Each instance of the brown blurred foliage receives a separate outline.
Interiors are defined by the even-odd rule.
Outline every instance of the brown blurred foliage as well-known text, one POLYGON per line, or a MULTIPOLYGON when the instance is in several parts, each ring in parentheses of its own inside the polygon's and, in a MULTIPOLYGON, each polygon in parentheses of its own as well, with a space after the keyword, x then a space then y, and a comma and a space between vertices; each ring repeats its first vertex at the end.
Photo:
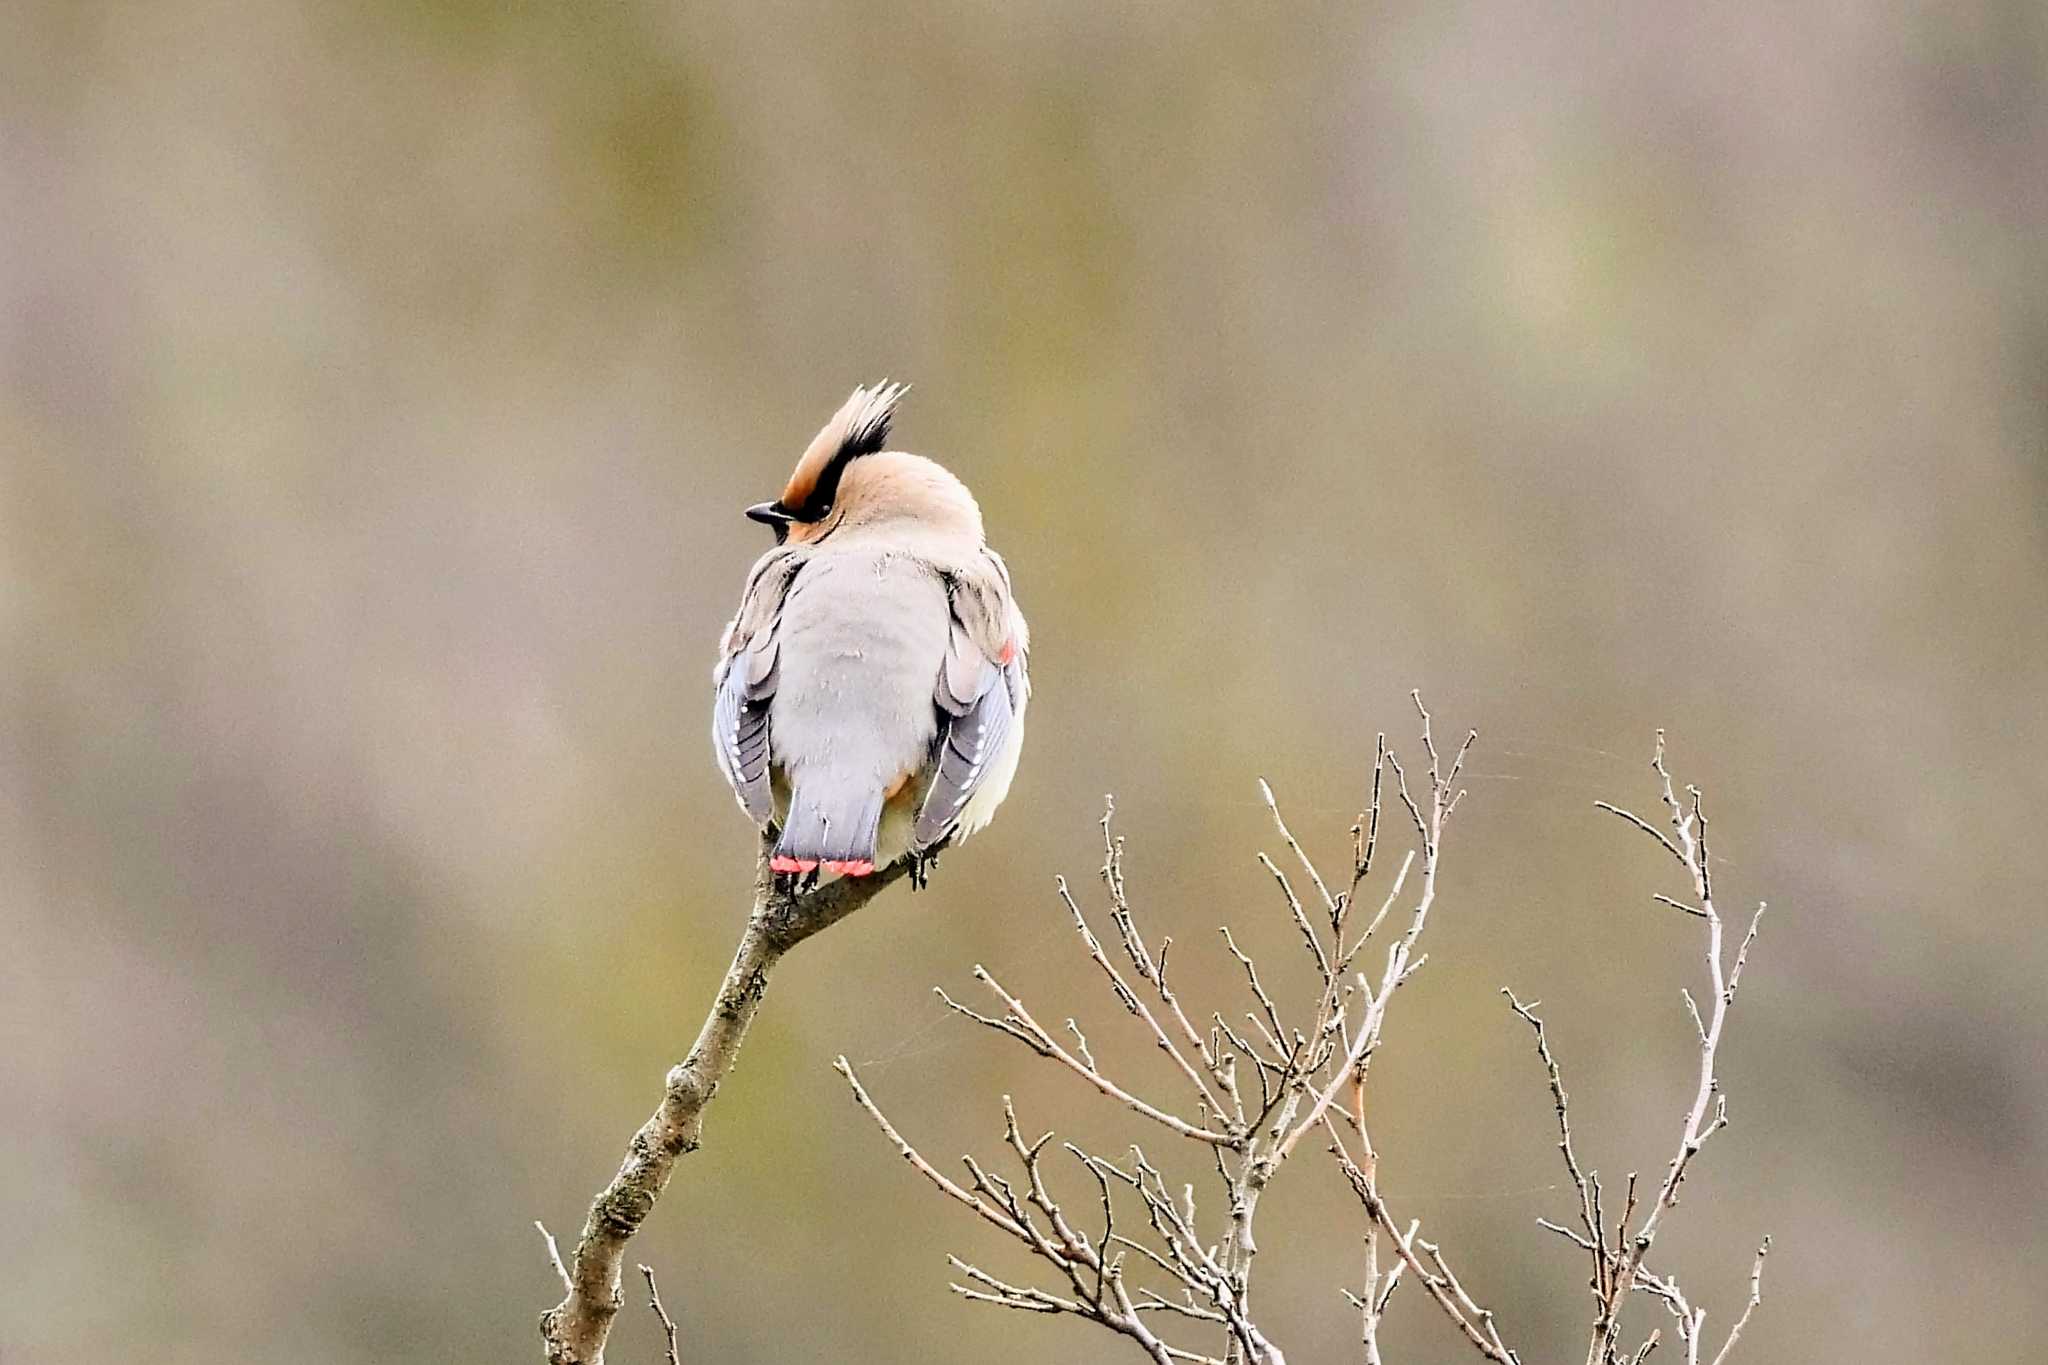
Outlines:
MULTIPOLYGON (((946 1297, 941 1249, 968 1235, 879 1144, 826 1066, 842 1050, 929 1153, 990 1147, 998 1117, 964 1100, 1012 1091, 1028 1124, 1089 1123, 1064 1085, 946 1019, 927 989, 987 961, 1051 1018, 1090 1007, 1049 882, 1093 868, 1099 794, 1120 793, 1134 896, 1210 972, 1215 923, 1264 918, 1262 773, 1318 848, 1340 855, 1377 728, 1405 737, 1407 687, 1423 686, 1445 728, 1483 731, 1431 949, 1375 1074, 1385 1189, 1447 1245, 1529 1359, 1581 1333, 1581 1267, 1532 1224, 1563 1209, 1538 1076, 1496 987, 1544 997, 1593 1163, 1610 1173, 1659 1161, 1686 1095, 1688 939, 1646 902, 1663 869, 1590 802, 1643 796, 1652 727, 1710 796, 1731 897, 1774 902, 1723 1060, 1736 1125, 1702 1161, 1668 1250, 1698 1300, 1737 1306, 1757 1233, 1772 1232, 1771 1289, 1745 1360, 2032 1359, 2048 1202, 2040 812, 2047 803, 2048 13, 2035 3, 1726 7, 489 4, 13 0, 0 14, 0 1109, 0 1357, 24 1363, 537 1359, 534 1317, 558 1292, 530 1220, 572 1226, 696 1023, 743 914, 753 841, 709 761, 708 673, 717 632, 762 536, 740 517, 857 380, 915 380, 898 432, 976 488, 1035 625, 1033 733, 1010 806, 917 897, 898 892, 791 960, 707 1137, 639 1243, 702 1360, 1060 1360, 1095 1343, 946 1297)), ((1332 1172, 1286 1194, 1264 1274, 1299 1359, 1338 1359, 1355 1326, 1322 1267, 1361 1231, 1332 1172)), ((1393 1314, 1389 1358, 1445 1359, 1458 1347, 1420 1302, 1393 1314)), ((655 1323, 633 1312, 618 1357, 655 1359, 655 1323)))

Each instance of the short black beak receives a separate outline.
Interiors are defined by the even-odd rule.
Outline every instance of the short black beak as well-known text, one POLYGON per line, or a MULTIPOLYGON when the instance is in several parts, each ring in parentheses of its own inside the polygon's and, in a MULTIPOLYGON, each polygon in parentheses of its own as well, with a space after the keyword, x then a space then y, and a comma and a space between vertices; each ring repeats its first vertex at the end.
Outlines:
POLYGON ((746 509, 745 514, 751 520, 777 528, 786 527, 794 518, 777 503, 769 502, 754 505, 746 509))

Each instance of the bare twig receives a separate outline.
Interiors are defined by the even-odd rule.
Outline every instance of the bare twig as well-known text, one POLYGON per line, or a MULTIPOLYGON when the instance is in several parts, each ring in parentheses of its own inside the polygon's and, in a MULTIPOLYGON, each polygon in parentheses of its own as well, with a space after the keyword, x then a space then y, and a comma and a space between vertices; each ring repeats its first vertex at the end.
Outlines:
POLYGON ((1560 1135, 1559 1148, 1580 1201, 1580 1215, 1584 1236, 1576 1235, 1554 1224, 1542 1224, 1569 1237, 1593 1256, 1593 1284, 1596 1298, 1611 1297, 1607 1281, 1612 1269, 1606 1233, 1596 1208, 1595 1187, 1579 1163, 1573 1143, 1566 1092, 1560 1070, 1547 1042, 1543 1021, 1532 1012, 1538 1001, 1525 1005, 1509 989, 1502 989, 1514 1012, 1531 1026, 1540 1058, 1547 1073, 1560 1135))
POLYGON ((677 1327, 663 1305, 652 1268, 642 1262, 637 1267, 645 1278, 649 1294, 649 1305, 664 1330, 666 1343, 665 1358, 668 1365, 680 1365, 677 1327))
POLYGON ((535 1220, 533 1224, 545 1240, 550 1260, 566 1292, 573 1291, 573 1283, 561 1257, 558 1245, 554 1237, 540 1220, 535 1220))
POLYGON ((842 1056, 834 1063, 861 1106, 913 1167, 937 1188, 1019 1242, 1066 1277, 1070 1292, 1064 1295, 1004 1281, 957 1257, 948 1258, 970 1284, 953 1283, 953 1291, 968 1299, 1024 1311, 1073 1314, 1088 1318, 1129 1338, 1161 1365, 1174 1361, 1210 1361, 1209 1357, 1171 1346, 1142 1321, 1141 1308, 1124 1281, 1121 1257, 1111 1254, 1114 1220, 1105 1175, 1130 1180, 1120 1169, 1073 1150, 1096 1175, 1105 1213, 1105 1233, 1098 1242, 1073 1227, 1045 1179, 1040 1155, 1052 1138, 1050 1132, 1028 1143, 1022 1136, 1008 1097, 1004 1098, 1005 1140, 1026 1175, 1025 1192, 1020 1196, 1008 1181, 983 1169, 972 1157, 965 1159, 973 1184, 972 1192, 941 1174, 889 1123, 842 1056))
POLYGON ((1261 796, 1283 840, 1294 854, 1317 891, 1326 913, 1334 915, 1337 910, 1336 902, 1314 864, 1292 834, 1283 817, 1270 786, 1262 779, 1258 782, 1261 796))
MULTIPOLYGON (((1332 1127, 1328 1129, 1333 1153, 1376 1228, 1386 1234, 1402 1265, 1406 1265, 1472 1346, 1498 1365, 1519 1365, 1519 1357, 1501 1339, 1494 1326, 1492 1314, 1475 1303, 1449 1269, 1437 1247, 1418 1238, 1419 1221, 1411 1221, 1404 1231, 1395 1221, 1367 1172, 1349 1155, 1332 1127)), ((1369 1323, 1368 1342, 1377 1329, 1376 1315, 1369 1323)))
POLYGON ((1755 1256, 1750 1283, 1749 1297, 1739 1317, 1731 1327, 1723 1345, 1713 1358, 1712 1365, 1723 1365, 1762 1299, 1761 1283, 1764 1261, 1770 1248, 1770 1239, 1767 1235, 1762 1241, 1755 1256))
MULTIPOLYGON (((1064 878, 1057 879, 1058 894, 1071 913, 1084 946, 1125 1008, 1145 1022, 1158 1047, 1174 1061, 1208 1110, 1221 1114, 1226 1111, 1185 1053, 1107 955, 1069 891, 1064 878)), ((1126 910, 1117 920, 1122 941, 1142 976, 1174 1011, 1182 1037, 1193 1042, 1198 1057, 1208 1062, 1207 1050, 1183 1016, 1179 1016, 1178 1005, 1166 988, 1161 967, 1150 958, 1126 910)), ((1120 877, 1111 883, 1121 895, 1120 877)), ((1086 1059, 1089 1071, 1096 1071, 1092 1059, 1086 1059)), ((1109 867, 1114 865, 1115 855, 1112 850, 1109 867)))
MULTIPOLYGON (((1630 1176, 1628 1204, 1610 1239, 1599 1213, 1599 1181, 1580 1168, 1572 1143, 1564 1088, 1539 1019, 1508 991, 1511 1006, 1533 1029, 1557 1110, 1563 1157, 1580 1198, 1583 1235, 1542 1219, 1539 1224, 1566 1237, 1592 1256, 1595 1270, 1590 1285, 1595 1307, 1586 1365, 1608 1365, 1617 1360, 1622 1305, 1632 1289, 1662 1300, 1677 1320, 1677 1332, 1687 1365, 1698 1365, 1705 1310, 1689 1304, 1674 1278, 1654 1274, 1644 1265, 1664 1218, 1677 1203, 1687 1170, 1708 1139, 1728 1122, 1727 1102, 1716 1073, 1718 1050, 1740 978, 1765 909, 1760 903, 1731 961, 1724 948, 1724 923, 1714 901, 1712 860, 1706 837, 1707 819, 1700 790, 1688 785, 1682 799, 1665 762, 1665 739, 1659 730, 1651 762, 1670 831, 1669 835, 1633 812, 1604 801, 1595 804, 1657 840, 1686 873, 1695 904, 1655 892, 1655 901, 1706 922, 1705 956, 1710 990, 1700 999, 1689 989, 1680 990, 1698 1043, 1697 1080, 1693 1100, 1682 1121, 1678 1147, 1637 1220, 1636 1177, 1630 1176)), ((1751 1301, 1714 1360, 1716 1365, 1728 1354, 1760 1298, 1761 1250, 1752 1279, 1751 1301)), ((1654 1333, 1632 1359, 1642 1361, 1657 1344, 1654 1333)))
POLYGON ((973 974, 1001 999, 1007 1010, 1006 1021, 1018 1026, 1001 1030, 1016 1037, 1021 1028, 1025 1041, 1037 1054, 1058 1061, 1107 1096, 1117 1100, 1130 1109, 1186 1137, 1223 1146, 1233 1146, 1238 1141, 1230 1134, 1200 1126, 1158 1107, 1128 1091, 1096 1067, 1069 1050, 1037 1022, 1019 998, 1011 994, 984 968, 977 964, 973 974))
POLYGON ((1684 857, 1670 839, 1645 820, 1631 812, 1604 801, 1595 801, 1596 808, 1616 816, 1628 822, 1658 841, 1674 858, 1684 863, 1684 857))
POLYGON ((1024 1237, 1023 1230, 1017 1219, 1002 1212, 960 1186, 927 1162, 889 1122, 862 1086, 845 1057, 835 1059, 834 1068, 847 1080, 857 1102, 870 1116, 908 1162, 945 1194, 968 1207, 1001 1230, 1013 1236, 1024 1237))
POLYGON ((1348 899, 1369 874, 1376 849, 1381 803, 1381 788, 1387 752, 1385 734, 1380 732, 1377 736, 1369 807, 1352 830, 1354 842, 1353 876, 1346 894, 1348 899))

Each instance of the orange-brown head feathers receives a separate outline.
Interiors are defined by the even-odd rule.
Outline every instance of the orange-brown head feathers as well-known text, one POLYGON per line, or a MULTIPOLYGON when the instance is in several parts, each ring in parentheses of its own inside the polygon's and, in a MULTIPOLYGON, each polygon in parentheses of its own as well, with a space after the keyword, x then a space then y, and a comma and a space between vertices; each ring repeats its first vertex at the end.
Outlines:
POLYGON ((983 534, 979 510, 967 489, 944 468, 920 456, 885 449, 894 410, 908 386, 884 382, 876 387, 858 387, 807 447, 778 501, 747 509, 750 517, 775 527, 778 541, 816 542, 842 529, 852 532, 889 526, 907 531, 969 536, 978 545, 983 534))
POLYGON ((813 521, 834 502, 840 478, 853 459, 882 451, 889 435, 895 407, 907 390, 907 386, 885 382, 873 388, 858 387, 806 448, 779 500, 787 510, 813 521))

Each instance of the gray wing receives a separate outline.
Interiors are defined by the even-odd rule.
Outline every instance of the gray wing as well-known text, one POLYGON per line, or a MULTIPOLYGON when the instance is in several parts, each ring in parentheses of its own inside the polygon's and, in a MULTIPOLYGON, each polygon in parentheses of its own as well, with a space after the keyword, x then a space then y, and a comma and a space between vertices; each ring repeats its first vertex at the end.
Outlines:
POLYGON ((941 726, 935 743, 935 771, 914 827, 913 840, 920 849, 938 841, 952 829, 998 754, 1028 694, 1025 628, 1011 601, 1007 569, 993 552, 985 552, 985 562, 965 572, 946 574, 952 617, 946 656, 933 692, 941 726))
POLYGON ((714 747, 719 766, 744 811, 758 824, 766 824, 774 813, 769 771, 770 755, 769 708, 779 676, 780 626, 783 605, 803 558, 788 550, 775 550, 762 557, 750 575, 738 612, 726 628, 714 677, 716 689, 713 724, 714 747))

